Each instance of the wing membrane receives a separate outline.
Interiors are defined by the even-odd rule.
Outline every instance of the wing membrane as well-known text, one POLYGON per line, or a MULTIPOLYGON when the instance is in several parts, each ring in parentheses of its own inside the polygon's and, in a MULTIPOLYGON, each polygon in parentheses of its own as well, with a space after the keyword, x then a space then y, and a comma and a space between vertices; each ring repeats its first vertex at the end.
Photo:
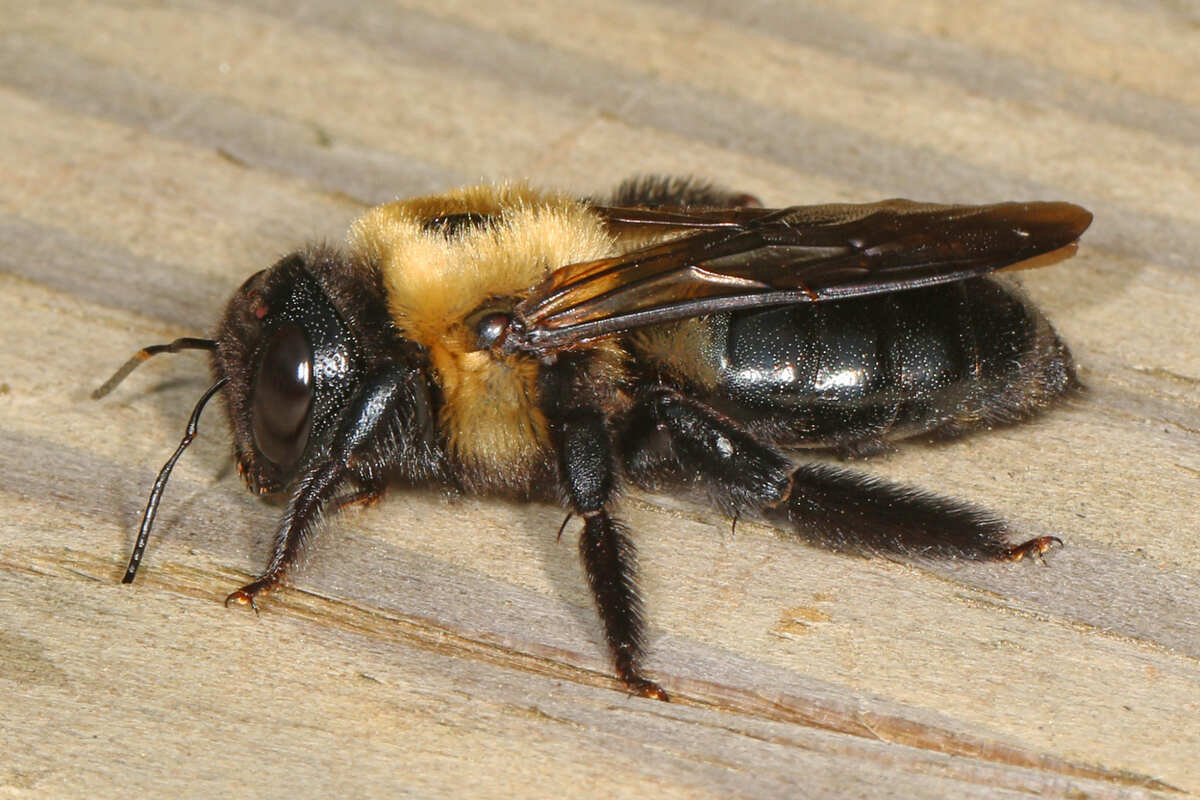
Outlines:
POLYGON ((747 208, 695 211, 685 209, 595 208, 619 238, 677 236, 618 256, 561 267, 535 288, 516 308, 514 339, 507 346, 541 352, 644 325, 730 309, 821 301, 895 291, 970 278, 1056 252, 1065 258, 1091 221, 1091 214, 1078 206, 1059 202, 1006 203, 982 206, 950 206, 893 200, 863 205, 798 206, 784 209, 747 208))

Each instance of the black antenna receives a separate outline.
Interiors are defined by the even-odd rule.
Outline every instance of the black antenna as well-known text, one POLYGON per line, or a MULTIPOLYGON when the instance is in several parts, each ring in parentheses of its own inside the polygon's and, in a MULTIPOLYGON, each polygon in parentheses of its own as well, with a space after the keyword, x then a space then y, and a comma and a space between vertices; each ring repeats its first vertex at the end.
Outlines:
MULTIPOLYGON (((147 545, 149 536, 167 481, 176 462, 197 434, 199 417, 208 401, 228 382, 228 378, 221 378, 208 389, 196 404, 182 439, 177 449, 161 470, 155 482, 143 516, 136 543, 121 583, 132 583, 147 545)), ((152 348, 146 348, 122 369, 126 375, 142 360, 156 353, 152 352, 145 356, 140 355, 147 352, 152 348)), ((116 381, 110 380, 113 385, 125 376, 119 371, 115 377, 116 381)), ((177 340, 176 342, 162 347, 169 347, 185 340, 177 340)))
POLYGON ((217 346, 216 340, 188 337, 181 337, 167 344, 152 345, 139 350, 102 385, 95 390, 91 395, 93 399, 100 399, 109 393, 120 383, 139 365, 153 356, 163 352, 174 353, 188 349, 215 350, 217 346))
MULTIPOLYGON (((133 581, 148 542, 149 535, 167 481, 176 462, 197 434, 199 416, 206 404, 227 382, 227 378, 221 378, 205 392, 195 406, 183 438, 174 454, 163 467, 156 480, 143 517, 137 540, 122 582, 129 583, 133 581)), ((181 337, 169 343, 148 346, 138 351, 105 382, 92 393, 92 399, 100 399, 109 393, 143 362, 160 353, 174 353, 190 349, 215 351, 218 343, 212 339, 181 337)))

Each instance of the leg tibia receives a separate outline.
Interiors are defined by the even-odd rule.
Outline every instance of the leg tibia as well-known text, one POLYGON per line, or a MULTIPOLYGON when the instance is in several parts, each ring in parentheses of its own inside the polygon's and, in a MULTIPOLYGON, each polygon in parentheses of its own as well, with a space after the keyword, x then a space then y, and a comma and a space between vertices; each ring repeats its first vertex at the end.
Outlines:
MULTIPOLYGON (((1004 521, 990 512, 966 503, 894 484, 843 468, 811 464, 794 467, 786 458, 732 420, 694 400, 663 386, 645 397, 641 420, 649 419, 668 438, 672 459, 638 460, 636 445, 626 448, 636 456, 628 461, 632 473, 642 484, 651 484, 651 469, 660 468, 678 477, 705 483, 717 504, 729 514, 758 514, 782 524, 808 542, 839 551, 982 560, 1016 560, 1027 554, 1038 555, 1057 539, 1041 539, 1013 546, 1008 543, 1004 521)), ((646 424, 633 429, 645 432, 646 424)))
POLYGON ((617 674, 633 691, 644 696, 667 700, 666 692, 640 674, 639 663, 644 635, 644 621, 641 602, 635 582, 636 550, 624 527, 603 512, 586 515, 584 530, 580 539, 580 552, 588 579, 604 629, 606 640, 613 655, 617 674))
POLYGON ((963 502, 900 486, 847 470, 823 465, 803 465, 793 473, 791 490, 785 500, 763 511, 767 518, 786 522, 805 540, 834 550, 867 553, 884 553, 935 558, 962 558, 978 560, 1004 559, 1011 557, 1003 520, 989 512, 963 502))

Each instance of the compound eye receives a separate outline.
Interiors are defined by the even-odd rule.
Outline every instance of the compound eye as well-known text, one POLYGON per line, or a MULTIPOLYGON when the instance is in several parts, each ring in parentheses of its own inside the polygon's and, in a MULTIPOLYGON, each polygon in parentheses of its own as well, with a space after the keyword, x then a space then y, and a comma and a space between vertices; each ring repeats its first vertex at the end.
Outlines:
POLYGON ((296 326, 283 326, 275 332, 262 353, 252 393, 252 431, 255 443, 261 453, 276 465, 286 467, 297 463, 307 444, 311 427, 312 387, 312 351, 304 332, 296 326))

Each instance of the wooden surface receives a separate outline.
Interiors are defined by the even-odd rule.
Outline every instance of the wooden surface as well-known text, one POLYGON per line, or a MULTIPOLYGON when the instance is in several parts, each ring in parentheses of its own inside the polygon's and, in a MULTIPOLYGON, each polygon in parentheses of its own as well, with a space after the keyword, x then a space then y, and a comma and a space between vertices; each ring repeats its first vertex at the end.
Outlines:
POLYGON ((8 2, 0 6, 0 464, 0 797, 420 796, 789 797, 1177 796, 1200 793, 1200 314, 1200 12, 1194 2, 746 3, 734 0, 492 4, 437 0, 283 3, 276 0, 8 2), (87 395, 138 346, 210 331, 226 298, 245 277, 309 238, 337 239, 366 205, 482 179, 526 178, 587 193, 641 171, 705 174, 772 204, 909 197, 938 201, 1069 199, 1097 215, 1077 259, 1025 277, 1026 286, 1074 348, 1090 391, 1037 422, 943 447, 913 445, 865 469, 994 507, 1027 535, 1058 534, 1068 542, 1049 564, 913 566, 843 557, 788 543, 763 526, 729 524, 704 508, 668 498, 631 495, 623 509, 640 545, 652 641, 648 668, 679 700, 670 705, 628 697, 614 684, 571 538, 555 543, 561 510, 399 493, 324 535, 293 587, 253 614, 223 608, 219 600, 263 565, 276 509, 249 497, 232 471, 223 419, 211 412, 173 480, 138 584, 118 584, 148 489, 208 380, 199 354, 156 360, 99 403, 87 395))

